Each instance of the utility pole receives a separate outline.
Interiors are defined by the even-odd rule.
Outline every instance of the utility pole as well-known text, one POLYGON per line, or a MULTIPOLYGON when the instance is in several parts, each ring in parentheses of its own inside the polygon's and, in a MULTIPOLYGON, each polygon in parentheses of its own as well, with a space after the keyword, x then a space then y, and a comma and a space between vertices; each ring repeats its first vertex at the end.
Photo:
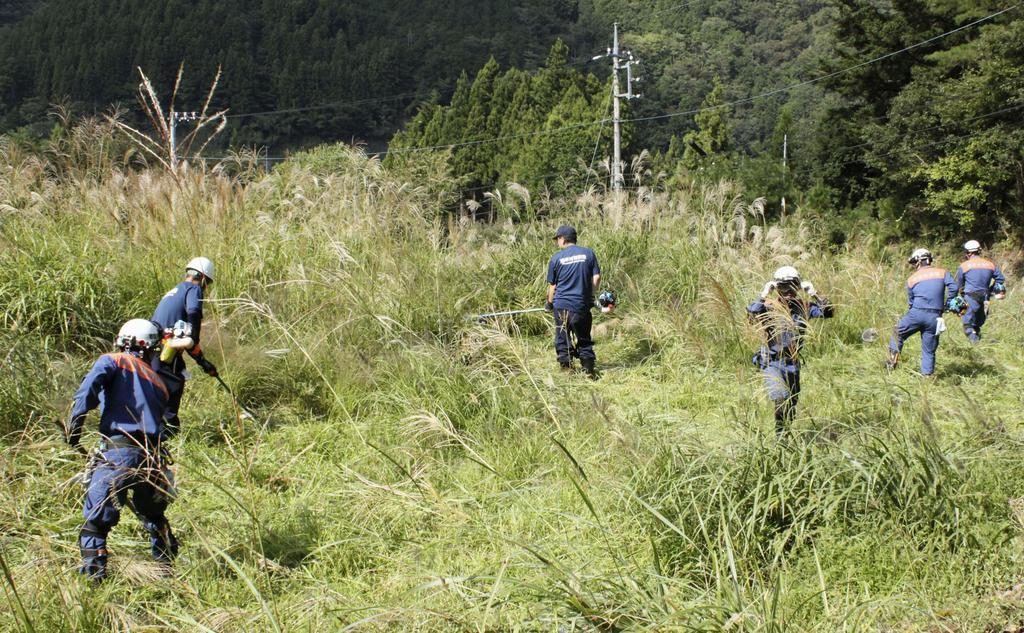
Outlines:
POLYGON ((176 112, 172 111, 170 115, 169 126, 169 154, 171 170, 176 171, 177 164, 176 131, 176 123, 179 121, 192 121, 197 120, 199 116, 197 112, 176 112))
POLYGON ((782 153, 782 187, 781 208, 782 216, 784 217, 786 213, 786 202, 785 193, 787 169, 788 133, 784 133, 782 153))
POLYGON ((632 76, 632 68, 640 63, 629 51, 620 51, 618 36, 618 23, 614 23, 613 28, 613 44, 604 55, 594 56, 593 61, 609 56, 612 61, 613 132, 613 154, 611 168, 611 189, 616 192, 621 191, 624 181, 621 154, 621 113, 620 98, 629 100, 639 98, 643 95, 633 93, 633 83, 641 80, 632 76), (621 70, 626 70, 626 93, 620 92, 620 79, 619 74, 621 70))

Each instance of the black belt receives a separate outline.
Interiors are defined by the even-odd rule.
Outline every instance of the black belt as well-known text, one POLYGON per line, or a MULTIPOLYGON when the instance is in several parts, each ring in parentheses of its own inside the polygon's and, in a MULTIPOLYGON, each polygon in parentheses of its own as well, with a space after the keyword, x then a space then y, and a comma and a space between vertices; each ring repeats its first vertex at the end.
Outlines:
POLYGON ((119 435, 105 438, 100 441, 100 450, 103 451, 118 448, 132 448, 142 450, 146 450, 150 448, 156 448, 157 444, 146 441, 140 441, 132 437, 119 435))

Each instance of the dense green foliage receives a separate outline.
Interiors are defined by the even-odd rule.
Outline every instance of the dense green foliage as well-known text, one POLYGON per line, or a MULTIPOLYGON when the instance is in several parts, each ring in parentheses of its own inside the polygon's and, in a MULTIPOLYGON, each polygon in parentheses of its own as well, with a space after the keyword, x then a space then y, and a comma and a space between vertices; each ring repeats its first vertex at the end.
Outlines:
MULTIPOLYGON (((342 146, 307 151, 266 174, 245 159, 176 174, 136 168, 106 124, 85 124, 55 135, 41 156, 0 138, 0 332, 5 370, 0 376, 0 629, 47 631, 489 631, 1004 631, 1024 619, 1020 565, 1024 552, 1020 349, 1024 316, 1017 285, 993 308, 984 343, 974 348, 954 326, 943 336, 936 377, 924 380, 913 371, 916 339, 906 349, 907 366, 890 375, 882 369, 885 340, 863 343, 864 328, 886 332, 904 308, 905 250, 865 236, 834 252, 801 214, 770 224, 759 202, 730 182, 707 182, 629 202, 590 193, 547 222, 517 222, 510 211, 488 224, 441 217, 461 185, 427 162, 387 165, 342 146), (82 464, 60 441, 56 426, 78 381, 124 319, 144 315, 198 253, 214 258, 219 270, 203 326, 204 348, 256 419, 244 420, 215 382, 198 374, 186 391, 183 435, 173 441, 180 497, 168 513, 185 547, 171 578, 149 564, 144 534, 130 515, 112 532, 112 580, 96 589, 76 577, 80 490, 70 479, 82 464), (595 324, 600 382, 558 372, 546 314, 480 324, 464 316, 493 309, 538 306, 555 223, 576 222, 583 244, 594 247, 621 306, 595 324), (768 403, 749 355, 761 339, 743 311, 773 267, 791 262, 837 303, 837 316, 811 328, 798 416, 787 442, 776 441, 768 403)), ((998 251, 992 255, 1016 278, 1014 261, 998 251)))
POLYGON ((382 139, 392 134, 410 104, 429 99, 431 90, 446 96, 461 69, 477 68, 491 55, 507 64, 537 66, 556 35, 570 36, 577 14, 575 3, 528 0, 514 4, 497 0, 426 1, 376 0, 372 3, 328 0, 197 0, 106 2, 51 0, 32 16, 0 32, 0 130, 40 121, 51 102, 67 100, 87 111, 101 111, 112 102, 134 103, 139 66, 160 86, 170 86, 181 62, 186 66, 185 84, 178 100, 184 109, 196 109, 218 66, 225 71, 215 106, 228 107, 236 114, 295 108, 299 111, 268 117, 242 117, 233 121, 232 142, 281 148, 330 139, 382 139))
POLYGON ((472 206, 497 196, 500 207, 522 198, 507 183, 526 186, 534 200, 514 203, 525 210, 540 196, 582 191, 607 179, 609 98, 608 63, 586 61, 607 44, 612 23, 619 22, 622 45, 640 58, 638 91, 645 95, 625 111, 627 182, 631 188, 676 187, 693 178, 737 178, 762 195, 772 216, 783 198, 831 213, 837 243, 869 224, 889 235, 919 234, 960 239, 965 233, 988 240, 1020 232, 1024 202, 1024 164, 1019 116, 1024 96, 1024 19, 1016 8, 965 0, 786 0, 766 11, 759 0, 653 1, 562 0, 558 2, 336 2, 320 0, 250 3, 204 1, 95 3, 57 1, 11 5, 0 39, 0 130, 42 122, 52 102, 96 111, 115 101, 131 102, 140 65, 165 92, 181 61, 187 66, 178 106, 195 108, 219 64, 225 71, 213 105, 237 114, 286 110, 274 114, 234 117, 219 144, 269 146, 274 155, 325 140, 368 140, 376 148, 407 122, 391 147, 397 152, 436 153, 433 164, 445 163, 472 206), (782 145, 788 146, 788 162, 782 167, 782 145))
POLYGON ((408 154, 423 151, 449 151, 448 170, 460 178, 464 189, 479 198, 509 181, 535 192, 543 191, 558 197, 585 189, 587 181, 593 183, 592 164, 587 164, 582 157, 607 155, 610 144, 610 129, 602 124, 610 105, 608 89, 591 75, 585 75, 566 65, 567 48, 559 40, 552 49, 543 68, 533 75, 514 69, 501 73, 493 57, 470 82, 464 74, 458 83, 450 105, 434 105, 424 109, 391 141, 388 154, 391 164, 409 161, 408 154))
POLYGON ((0 4, 0 27, 15 23, 26 17, 43 4, 44 0, 6 0, 0 4))
POLYGON ((1024 98, 1024 18, 1017 9, 970 27, 1004 7, 994 2, 895 2, 890 6, 857 0, 844 0, 838 13, 836 57, 830 66, 838 70, 912 46, 909 51, 834 77, 829 84, 842 100, 825 115, 817 139, 816 175, 837 191, 836 203, 844 206, 863 205, 894 234, 935 233, 960 236, 966 234, 992 236, 1008 233, 1019 237, 1024 215, 1024 131, 1020 124, 1024 98), (942 38, 936 36, 963 27, 960 31, 942 38))

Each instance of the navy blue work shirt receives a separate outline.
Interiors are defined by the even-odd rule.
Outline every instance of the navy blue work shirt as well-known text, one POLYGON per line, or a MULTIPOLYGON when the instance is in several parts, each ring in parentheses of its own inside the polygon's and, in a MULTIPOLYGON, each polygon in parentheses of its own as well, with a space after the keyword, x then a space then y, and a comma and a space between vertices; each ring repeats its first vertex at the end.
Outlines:
POLYGON ((147 363, 133 354, 118 352, 101 356, 83 380, 74 398, 69 431, 71 437, 79 437, 88 411, 101 407, 99 431, 105 438, 121 435, 134 438, 141 443, 153 443, 163 435, 164 429, 163 417, 168 397, 168 391, 162 380, 147 363))
POLYGON ((942 312, 946 305, 946 301, 958 293, 958 286, 951 274, 944 269, 932 266, 927 266, 919 269, 910 276, 907 283, 908 308, 942 312))
POLYGON ((200 285, 187 281, 183 281, 164 295, 153 313, 152 320, 160 324, 162 329, 170 328, 179 320, 188 322, 192 328, 191 336, 196 346, 192 349, 198 349, 203 312, 202 304, 204 293, 203 289, 200 285))
POLYGON ((956 272, 955 281, 963 293, 969 295, 980 295, 984 300, 988 299, 993 281, 999 284, 1005 284, 1005 277, 1002 272, 992 261, 980 256, 976 256, 968 259, 962 263, 956 272))
POLYGON ((593 306, 593 276, 601 273, 596 256, 592 250, 571 243, 552 256, 548 266, 547 283, 556 285, 552 304, 556 310, 567 310, 575 312, 587 312, 593 306))

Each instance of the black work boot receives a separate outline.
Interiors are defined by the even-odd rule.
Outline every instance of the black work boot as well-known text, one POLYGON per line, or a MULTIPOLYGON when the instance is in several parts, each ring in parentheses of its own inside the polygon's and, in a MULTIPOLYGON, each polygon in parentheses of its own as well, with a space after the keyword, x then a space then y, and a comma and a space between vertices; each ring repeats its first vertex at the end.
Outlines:
POLYGON ((573 368, 571 362, 560 362, 560 368, 561 372, 566 373, 571 373, 573 368))
POLYGON ((179 545, 178 541, 174 535, 169 524, 165 517, 164 519, 153 521, 144 518, 143 523, 148 532, 150 537, 151 551, 152 556, 155 561, 163 563, 170 563, 177 555, 179 549, 179 545))
POLYGON ((79 574, 84 576, 97 585, 107 578, 107 557, 106 550, 86 550, 82 549, 83 558, 82 563, 78 570, 79 574))
POLYGON ((82 527, 79 536, 79 545, 82 563, 77 571, 97 584, 107 577, 107 567, 108 551, 106 547, 106 538, 109 526, 99 525, 87 521, 82 527))
POLYGON ((595 366, 595 359, 582 359, 581 364, 584 371, 590 379, 594 380, 598 379, 598 375, 595 366))
POLYGON ((777 438, 781 440, 786 438, 790 430, 790 426, 794 419, 795 415, 795 407, 790 398, 774 401, 774 410, 775 430, 777 438))

